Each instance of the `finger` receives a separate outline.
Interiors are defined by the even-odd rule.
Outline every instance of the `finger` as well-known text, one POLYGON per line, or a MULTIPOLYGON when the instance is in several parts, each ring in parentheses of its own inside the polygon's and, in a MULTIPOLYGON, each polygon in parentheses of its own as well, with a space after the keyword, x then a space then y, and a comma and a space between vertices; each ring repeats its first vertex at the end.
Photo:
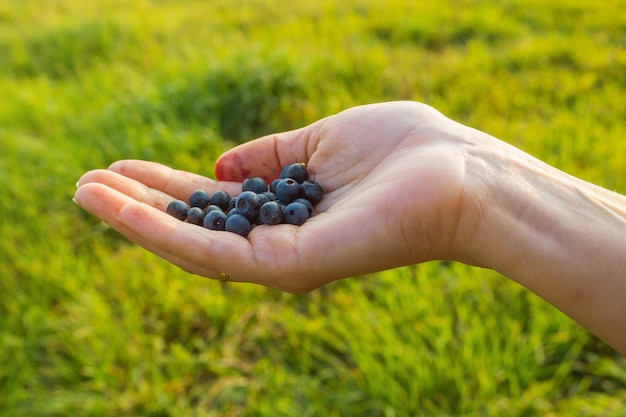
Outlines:
POLYGON ((164 211, 173 197, 163 192, 148 187, 143 183, 109 170, 99 169, 88 172, 81 177, 77 185, 80 187, 90 183, 97 183, 102 184, 123 194, 129 197, 133 200, 139 201, 150 205, 164 211))
POLYGON ((130 203, 123 206, 118 215, 118 221, 124 225, 137 236, 141 237, 139 243, 147 249, 172 262, 189 272, 204 276, 215 277, 221 272, 226 272, 233 281, 250 280, 250 270, 255 270, 254 257, 250 256, 251 249, 248 241, 244 238, 233 233, 213 231, 177 220, 162 212, 140 203, 130 203))
POLYGON ((221 190, 227 191, 230 195, 237 195, 241 190, 241 184, 230 181, 216 181, 206 177, 185 171, 174 169, 158 163, 148 161, 136 160, 121 160, 112 164, 108 169, 146 185, 147 187, 161 191, 176 198, 186 200, 190 194, 199 189, 212 193, 221 190))
POLYGON ((124 235, 134 242, 140 244, 150 250, 155 249, 150 247, 146 241, 136 234, 129 228, 119 221, 119 212, 127 205, 137 201, 127 195, 109 187, 101 183, 95 182, 82 185, 77 189, 74 197, 74 201, 86 210, 98 217, 118 232, 124 235))
POLYGON ((305 128, 266 136, 242 144, 222 154, 215 163, 215 175, 218 180, 227 181, 242 181, 247 178, 257 176, 264 178, 268 182, 278 177, 283 166, 289 163, 298 162, 308 163, 317 145, 319 130, 323 125, 325 118, 305 128))
POLYGON ((124 232, 124 226, 117 221, 117 217, 120 209, 126 204, 134 200, 126 195, 98 182, 89 182, 79 186, 75 193, 74 200, 78 205, 98 217, 117 231, 124 232))
POLYGON ((217 278, 222 271, 226 271, 232 281, 238 281, 240 276, 245 276, 240 269, 236 269, 231 265, 240 265, 247 268, 240 260, 233 262, 231 257, 245 250, 246 242, 228 240, 230 234, 222 233, 219 237, 225 244, 212 246, 217 233, 177 220, 163 212, 145 204, 139 203, 126 195, 99 183, 88 183, 77 189, 74 199, 80 206, 100 218, 115 230, 146 249, 191 273, 209 277, 217 278))

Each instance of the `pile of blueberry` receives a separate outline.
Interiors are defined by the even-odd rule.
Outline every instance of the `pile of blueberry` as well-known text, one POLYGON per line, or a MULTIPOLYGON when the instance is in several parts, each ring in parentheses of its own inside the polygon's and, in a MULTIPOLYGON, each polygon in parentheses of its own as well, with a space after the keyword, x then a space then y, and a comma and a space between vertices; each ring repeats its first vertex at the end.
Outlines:
POLYGON ((219 231, 223 230, 233 232, 245 237, 254 226, 263 224, 268 225, 285 224, 301 225, 312 215, 313 207, 323 198, 323 190, 320 184, 309 178, 309 173, 305 163, 293 163, 284 166, 278 179, 273 180, 269 186, 263 178, 255 177, 245 179, 242 184, 242 191, 237 197, 232 197, 225 191, 219 191, 210 196, 205 190, 197 190, 190 195, 189 201, 173 200, 166 208, 167 213, 183 221, 219 231))

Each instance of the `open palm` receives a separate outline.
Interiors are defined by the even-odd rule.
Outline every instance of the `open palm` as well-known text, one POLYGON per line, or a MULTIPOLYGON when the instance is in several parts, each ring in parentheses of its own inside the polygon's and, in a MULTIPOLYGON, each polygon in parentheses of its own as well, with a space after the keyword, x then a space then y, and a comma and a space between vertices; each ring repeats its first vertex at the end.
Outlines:
POLYGON ((191 273, 216 278, 221 271, 229 274, 231 280, 252 282, 292 292, 309 291, 333 280, 428 260, 459 257, 457 242, 464 190, 463 152, 467 131, 428 106, 411 102, 392 102, 355 107, 298 130, 267 136, 241 145, 223 154, 215 163, 216 180, 145 161, 128 160, 116 162, 106 170, 94 170, 81 177, 75 199, 80 205, 138 244, 191 273), (210 193, 223 189, 234 195, 239 193, 243 179, 254 175, 268 179, 277 178, 283 164, 303 161, 325 190, 324 198, 316 207, 314 216, 300 227, 290 225, 258 226, 245 238, 232 233, 216 232, 176 220, 163 210, 173 198, 186 199, 195 189, 204 188, 210 193))

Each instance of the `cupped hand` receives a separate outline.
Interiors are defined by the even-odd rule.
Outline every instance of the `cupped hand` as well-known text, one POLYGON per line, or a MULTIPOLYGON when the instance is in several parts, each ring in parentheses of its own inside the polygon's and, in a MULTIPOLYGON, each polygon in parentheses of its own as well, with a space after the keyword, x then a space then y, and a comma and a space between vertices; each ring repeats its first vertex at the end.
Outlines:
POLYGON ((464 157, 469 141, 470 130, 448 119, 429 106, 413 102, 391 102, 355 107, 297 130, 265 136, 229 150, 215 162, 216 180, 146 161, 130 160, 118 161, 105 170, 90 171, 81 178, 75 196, 76 202, 137 244, 191 273, 216 279, 221 272, 228 274, 231 281, 251 282, 291 292, 305 292, 337 279, 435 259, 457 259, 463 257, 463 244, 472 232, 464 226, 465 178, 464 157), (256 226, 246 238, 233 233, 213 231, 177 220, 165 213, 165 207, 173 198, 186 199, 195 189, 204 188, 210 193, 223 189, 234 195, 239 193, 242 181, 247 177, 260 176, 270 180, 278 177, 282 166, 294 162, 304 162, 325 191, 322 201, 316 206, 314 216, 301 225, 256 226))

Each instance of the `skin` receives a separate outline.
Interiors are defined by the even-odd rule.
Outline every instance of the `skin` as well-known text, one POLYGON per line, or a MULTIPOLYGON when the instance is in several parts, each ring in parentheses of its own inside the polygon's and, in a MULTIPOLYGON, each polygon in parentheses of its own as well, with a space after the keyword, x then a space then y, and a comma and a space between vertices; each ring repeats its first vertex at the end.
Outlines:
POLYGON ((448 259, 497 270, 540 296, 626 355, 626 238, 626 198, 562 172, 489 135, 451 120, 432 108, 416 102, 391 102, 354 107, 301 129, 262 137, 227 151, 215 163, 216 180, 146 161, 128 160, 115 162, 108 169, 89 171, 79 181, 74 201, 134 242, 193 274, 215 278, 224 270, 232 281, 251 282, 295 293, 308 292, 334 280, 432 260, 448 259), (296 161, 305 162, 326 193, 315 209, 315 215, 299 228, 291 225, 259 226, 252 230, 247 239, 231 233, 215 232, 176 220, 163 211, 172 198, 185 199, 199 187, 211 193, 221 189, 238 195, 243 179, 257 175, 270 180, 278 176, 283 165, 296 161))

